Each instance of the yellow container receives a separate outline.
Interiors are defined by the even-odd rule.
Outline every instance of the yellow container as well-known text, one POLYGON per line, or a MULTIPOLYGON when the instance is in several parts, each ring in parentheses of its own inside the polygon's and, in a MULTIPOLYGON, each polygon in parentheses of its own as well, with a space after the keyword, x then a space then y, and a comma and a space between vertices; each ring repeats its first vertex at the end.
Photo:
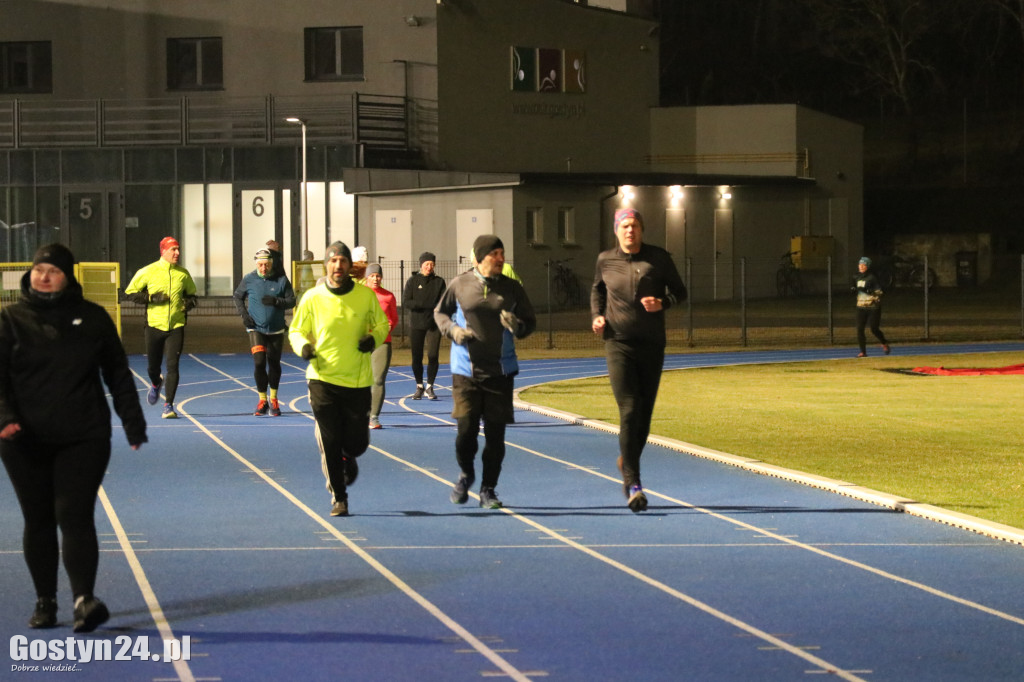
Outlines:
POLYGON ((828 259, 834 255, 835 245, 835 237, 827 236, 816 236, 803 235, 791 237, 790 251, 794 252, 792 259, 796 268, 803 270, 827 270, 828 259))

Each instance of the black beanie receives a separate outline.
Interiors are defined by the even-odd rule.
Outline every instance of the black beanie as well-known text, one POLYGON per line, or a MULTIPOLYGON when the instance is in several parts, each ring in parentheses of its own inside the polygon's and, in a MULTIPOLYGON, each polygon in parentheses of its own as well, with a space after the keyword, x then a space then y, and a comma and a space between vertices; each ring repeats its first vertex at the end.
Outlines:
POLYGON ((473 253, 476 261, 480 262, 492 251, 499 248, 504 248, 501 239, 495 235, 480 235, 475 240, 473 246, 473 253))
POLYGON ((436 262, 436 255, 428 251, 420 254, 419 259, 419 265, 421 265, 425 262, 429 261, 432 262, 436 262))
POLYGON ((53 265, 59 268, 65 275, 69 281, 74 279, 74 268, 75 258, 71 251, 65 246, 59 243, 54 243, 39 247, 33 259, 33 266, 41 263, 45 263, 53 265))
POLYGON ((324 261, 326 262, 336 255, 341 255, 351 262, 351 253, 349 247, 340 241, 336 241, 329 245, 326 251, 324 261))

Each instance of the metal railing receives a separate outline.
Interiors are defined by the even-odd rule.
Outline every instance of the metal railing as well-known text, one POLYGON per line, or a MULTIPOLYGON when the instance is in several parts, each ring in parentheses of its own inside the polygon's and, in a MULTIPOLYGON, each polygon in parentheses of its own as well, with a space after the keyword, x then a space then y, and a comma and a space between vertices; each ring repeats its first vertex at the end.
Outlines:
POLYGON ((307 121, 307 139, 312 142, 354 143, 380 149, 432 149, 436 147, 436 103, 415 101, 399 96, 356 93, 350 96, 269 96, 229 97, 186 96, 177 98, 72 100, 18 99, 0 101, 0 148, 134 147, 141 146, 232 144, 251 145, 298 140, 301 130, 285 122, 284 117, 297 117, 307 121))

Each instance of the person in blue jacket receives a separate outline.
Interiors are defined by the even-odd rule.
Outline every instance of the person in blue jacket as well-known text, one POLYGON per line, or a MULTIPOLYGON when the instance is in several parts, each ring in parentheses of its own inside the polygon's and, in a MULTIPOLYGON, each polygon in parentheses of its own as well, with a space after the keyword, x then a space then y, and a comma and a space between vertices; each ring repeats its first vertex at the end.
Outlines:
POLYGON ((282 352, 287 330, 284 312, 296 306, 296 298, 291 284, 281 268, 275 268, 273 254, 270 249, 260 248, 255 255, 256 269, 245 275, 234 292, 233 299, 248 334, 254 363, 254 375, 259 401, 254 412, 254 416, 281 416, 278 394, 279 385, 282 372, 281 363, 282 352))
POLYGON ((452 378, 453 416, 457 421, 455 448, 460 475, 450 495, 452 503, 464 504, 475 479, 475 461, 481 417, 484 423, 485 436, 479 504, 482 508, 495 509, 503 506, 495 491, 505 454, 504 436, 507 424, 514 422, 513 401, 514 377, 519 372, 514 339, 525 338, 536 329, 536 316, 525 290, 519 282, 503 274, 504 250, 502 241, 496 235, 480 235, 473 244, 474 268, 453 279, 435 308, 434 316, 441 333, 451 339, 450 363, 452 378))

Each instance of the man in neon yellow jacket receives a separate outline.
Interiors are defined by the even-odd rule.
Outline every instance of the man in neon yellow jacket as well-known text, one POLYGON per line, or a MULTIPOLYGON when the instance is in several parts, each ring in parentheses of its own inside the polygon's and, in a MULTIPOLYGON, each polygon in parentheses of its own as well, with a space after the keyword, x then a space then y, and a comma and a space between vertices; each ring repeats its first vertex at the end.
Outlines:
POLYGON ((352 263, 350 249, 340 241, 329 245, 325 258, 326 279, 303 296, 294 314, 289 331, 289 341, 296 354, 310 362, 306 372, 310 402, 323 445, 323 467, 332 496, 331 516, 348 516, 347 486, 353 482, 358 474, 356 459, 369 447, 369 417, 373 379, 371 352, 386 339, 390 330, 389 322, 373 291, 349 278, 352 263))
POLYGON ((123 292, 129 300, 148 306, 145 333, 148 363, 148 374, 151 384, 147 397, 150 405, 156 404, 162 385, 164 389, 165 399, 162 418, 177 418, 174 403, 179 377, 179 361, 183 346, 187 314, 197 303, 196 286, 189 272, 179 264, 181 247, 174 237, 165 237, 160 243, 161 259, 138 270, 123 292), (166 357, 166 375, 161 375, 161 366, 166 357))

